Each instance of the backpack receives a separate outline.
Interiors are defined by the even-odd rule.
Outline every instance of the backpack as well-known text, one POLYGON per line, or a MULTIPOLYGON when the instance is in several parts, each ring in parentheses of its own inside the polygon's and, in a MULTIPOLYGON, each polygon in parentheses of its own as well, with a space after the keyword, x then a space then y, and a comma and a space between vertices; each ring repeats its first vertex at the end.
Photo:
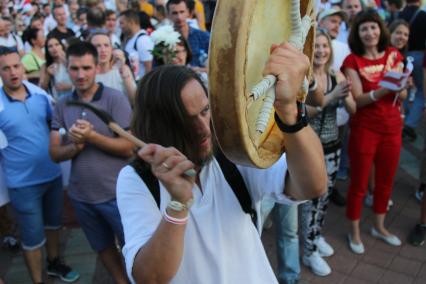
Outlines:
MULTIPOLYGON (((253 223, 257 228, 257 212, 253 209, 251 197, 241 174, 235 164, 228 160, 222 152, 218 151, 215 155, 216 160, 217 160, 227 182, 236 196, 243 211, 251 217, 253 223)), ((153 196, 159 209, 161 204, 160 195, 160 187, 158 179, 153 175, 149 165, 139 158, 133 160, 130 164, 141 178, 144 182, 153 196)))

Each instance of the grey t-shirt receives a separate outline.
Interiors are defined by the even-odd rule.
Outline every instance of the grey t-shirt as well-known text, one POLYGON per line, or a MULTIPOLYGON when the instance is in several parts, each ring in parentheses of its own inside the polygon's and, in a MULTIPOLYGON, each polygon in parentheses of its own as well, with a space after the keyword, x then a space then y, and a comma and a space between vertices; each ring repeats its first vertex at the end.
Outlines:
MULTIPOLYGON (((70 197, 78 201, 94 204, 105 202, 116 198, 116 182, 119 171, 128 163, 128 159, 112 155, 104 151, 89 143, 86 143, 85 148, 76 156, 72 160, 70 180, 68 189, 70 197)), ((111 137, 115 137, 114 133, 109 129, 105 123, 89 110, 81 107, 73 106, 67 106, 66 102, 70 100, 79 100, 77 94, 75 93, 62 97, 55 107, 52 122, 52 130, 58 130, 63 127, 68 131, 77 119, 84 119, 90 122, 94 126, 94 130, 103 135, 111 137)), ((125 129, 128 129, 130 124, 131 108, 127 98, 117 90, 106 87, 99 83, 99 87, 91 103, 96 107, 109 113, 118 124, 125 129)))

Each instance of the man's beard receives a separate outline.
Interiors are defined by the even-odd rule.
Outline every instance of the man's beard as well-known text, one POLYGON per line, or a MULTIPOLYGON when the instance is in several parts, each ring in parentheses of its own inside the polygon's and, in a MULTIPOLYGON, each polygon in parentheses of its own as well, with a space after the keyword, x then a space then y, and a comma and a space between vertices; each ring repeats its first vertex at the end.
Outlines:
POLYGON ((213 159, 214 155, 213 151, 210 151, 210 153, 204 157, 198 159, 197 163, 196 164, 200 166, 198 167, 202 167, 209 163, 209 162, 213 159))

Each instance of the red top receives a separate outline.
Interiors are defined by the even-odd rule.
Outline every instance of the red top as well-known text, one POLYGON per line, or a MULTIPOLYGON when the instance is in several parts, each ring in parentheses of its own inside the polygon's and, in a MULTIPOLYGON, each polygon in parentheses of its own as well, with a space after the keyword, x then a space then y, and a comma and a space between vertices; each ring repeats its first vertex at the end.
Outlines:
MULTIPOLYGON (((357 112, 351 117, 351 126, 360 126, 365 127, 379 133, 395 133, 401 131, 402 125, 399 106, 400 106, 399 99, 394 106, 395 93, 391 92, 377 101, 362 107, 357 107, 357 112)), ((386 72, 393 70, 397 70, 400 64, 403 60, 403 57, 396 48, 390 47, 385 50, 384 56, 378 59, 371 60, 352 53, 345 58, 341 68, 342 72, 346 68, 352 69, 356 71, 360 77, 362 85, 363 94, 380 88, 379 83, 386 72)))

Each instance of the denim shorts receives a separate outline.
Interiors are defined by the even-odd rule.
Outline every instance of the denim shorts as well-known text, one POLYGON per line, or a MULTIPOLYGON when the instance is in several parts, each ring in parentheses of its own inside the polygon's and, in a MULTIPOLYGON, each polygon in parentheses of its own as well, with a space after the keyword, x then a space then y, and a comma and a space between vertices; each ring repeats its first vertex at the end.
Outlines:
POLYGON ((44 245, 45 241, 45 237, 44 230, 55 230, 61 228, 62 224, 63 200, 63 196, 62 177, 60 176, 52 181, 36 185, 16 188, 9 188, 9 193, 12 207, 15 212, 17 221, 19 228, 22 247, 25 250, 34 250, 44 245))
POLYGON ((116 199, 97 204, 91 204, 75 200, 71 198, 71 201, 75 210, 76 216, 80 225, 84 232, 93 250, 97 252, 100 252, 115 244, 115 237, 117 237, 121 248, 124 244, 124 234, 116 199))

